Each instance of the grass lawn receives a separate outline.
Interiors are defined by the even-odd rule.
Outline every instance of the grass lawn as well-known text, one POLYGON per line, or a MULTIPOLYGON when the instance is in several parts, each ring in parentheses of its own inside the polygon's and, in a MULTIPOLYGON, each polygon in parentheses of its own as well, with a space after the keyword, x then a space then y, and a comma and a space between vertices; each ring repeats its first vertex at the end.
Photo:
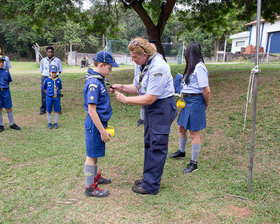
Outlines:
MULTIPOLYGON (((115 128, 115 136, 106 147, 106 157, 99 159, 99 166, 104 176, 112 177, 112 184, 103 188, 111 191, 107 199, 87 198, 83 195, 85 183, 84 176, 85 145, 84 140, 84 126, 85 112, 83 106, 83 88, 86 69, 64 66, 64 71, 61 75, 63 87, 62 109, 63 113, 59 118, 59 130, 47 130, 47 116, 39 116, 40 98, 40 82, 41 76, 35 63, 12 62, 11 74, 13 79, 11 90, 14 108, 14 121, 23 128, 20 132, 9 129, 6 113, 3 113, 5 129, 0 135, 0 223, 208 223, 280 223, 280 92, 280 64, 262 64, 259 78, 257 120, 252 194, 247 193, 251 132, 251 121, 252 105, 249 106, 247 125, 244 133, 242 130, 249 74, 254 64, 207 64, 212 94, 211 102, 207 111, 207 128, 202 131, 202 148, 198 165, 200 170, 191 174, 183 174, 183 169, 189 161, 191 152, 189 142, 187 148, 187 156, 185 160, 175 160, 167 159, 159 194, 154 196, 137 195, 130 190, 133 182, 141 177, 143 166, 143 126, 137 128, 135 124, 139 117, 139 107, 127 105, 127 111, 111 96, 113 115, 109 123, 115 128)), ((116 69, 108 78, 113 83, 131 83, 133 78, 133 66, 116 69)), ((177 121, 173 121, 169 144, 169 153, 178 150, 177 121)), ((172 75, 184 71, 184 65, 172 65, 172 75)))

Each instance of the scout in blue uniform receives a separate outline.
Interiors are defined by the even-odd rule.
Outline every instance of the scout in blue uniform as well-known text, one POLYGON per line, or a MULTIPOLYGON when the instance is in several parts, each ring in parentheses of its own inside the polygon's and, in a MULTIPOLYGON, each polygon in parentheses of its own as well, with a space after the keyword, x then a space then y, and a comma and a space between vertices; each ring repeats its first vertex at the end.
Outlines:
POLYGON ((60 104, 61 94, 62 84, 60 78, 58 78, 57 73, 58 73, 58 69, 56 65, 51 65, 49 69, 51 77, 46 79, 45 80, 42 89, 45 92, 46 96, 47 120, 48 118, 48 128, 51 129, 53 127, 57 129, 58 127, 58 120, 60 109, 60 104), (54 108, 54 123, 52 126, 52 115, 51 115, 53 106, 54 108))
POLYGON ((131 41, 128 47, 133 61, 140 66, 141 72, 137 83, 128 85, 118 84, 111 85, 115 90, 116 99, 120 102, 130 104, 144 106, 145 113, 144 124, 144 134, 145 152, 143 176, 143 180, 136 180, 132 189, 135 193, 142 194, 157 194, 159 191, 161 179, 168 151, 168 142, 171 124, 177 114, 176 104, 173 96, 174 94, 173 80, 169 66, 164 60, 156 51, 154 47, 146 39, 138 37, 131 41), (137 94, 139 96, 131 96, 127 97, 118 91, 137 94))
POLYGON ((105 51, 102 51, 97 53, 93 59, 94 61, 94 69, 89 68, 84 87, 84 107, 87 114, 84 125, 85 129, 86 157, 84 171, 85 171, 86 187, 84 194, 89 197, 105 197, 109 195, 109 191, 100 189, 97 184, 110 184, 112 179, 101 177, 100 172, 97 174, 97 162, 99 157, 105 157, 105 143, 109 141, 111 134, 106 131, 107 124, 112 114, 112 109, 110 105, 110 99, 105 83, 105 79, 111 72, 113 67, 118 67, 118 65, 111 54, 105 51))
POLYGON ((169 156, 172 158, 176 158, 185 157, 185 149, 187 142, 187 130, 189 130, 191 139, 192 147, 192 152, 191 161, 184 170, 184 173, 189 173, 193 172, 197 170, 197 162, 201 146, 200 131, 206 127, 206 110, 210 100, 210 89, 208 81, 208 73, 206 68, 204 62, 201 51, 201 48, 199 44, 195 42, 193 42, 188 45, 185 55, 186 63, 186 68, 184 73, 183 80, 182 94, 184 98, 186 105, 181 111, 178 118, 179 146, 179 150, 169 156))
MULTIPOLYGON (((40 115, 45 114, 46 112, 46 95, 42 88, 45 81, 45 79, 49 77, 49 72, 50 65, 54 65, 57 66, 58 72, 58 77, 61 72, 62 72, 62 68, 61 61, 60 59, 54 56, 54 48, 52 47, 47 47, 46 51, 47 57, 43 58, 40 63, 40 73, 42 74, 41 83, 41 100, 40 115)), ((61 113, 61 109, 60 107, 60 111, 61 113)))
POLYGON ((6 109, 8 118, 10 123, 10 128, 13 129, 17 130, 21 130, 21 128, 15 124, 13 118, 12 105, 12 101, 9 87, 9 83, 13 81, 12 80, 9 70, 2 68, 4 67, 5 57, 4 59, 3 55, 0 55, 0 131, 1 133, 4 129, 4 125, 2 115, 2 109, 3 107, 6 109))

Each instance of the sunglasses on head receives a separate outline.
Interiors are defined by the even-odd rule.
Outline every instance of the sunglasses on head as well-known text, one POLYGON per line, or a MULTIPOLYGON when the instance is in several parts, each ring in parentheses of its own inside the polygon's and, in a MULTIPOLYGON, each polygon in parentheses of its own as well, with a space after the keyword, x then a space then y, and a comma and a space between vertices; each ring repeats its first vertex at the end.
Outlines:
POLYGON ((138 42, 134 40, 131 40, 130 43, 131 44, 134 46, 135 46, 139 45, 144 51, 146 54, 146 51, 144 47, 138 42))

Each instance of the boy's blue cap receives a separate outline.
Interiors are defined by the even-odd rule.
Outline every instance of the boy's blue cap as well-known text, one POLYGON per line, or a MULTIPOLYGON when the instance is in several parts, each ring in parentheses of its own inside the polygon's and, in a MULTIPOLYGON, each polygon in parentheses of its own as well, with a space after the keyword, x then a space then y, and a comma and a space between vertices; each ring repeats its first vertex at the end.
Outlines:
POLYGON ((58 70, 57 66, 55 65, 50 65, 49 70, 51 72, 57 72, 58 70))
POLYGON ((4 56, 2 55, 0 55, 0 61, 6 61, 4 56))
POLYGON ((116 63, 114 58, 111 53, 110 53, 106 51, 101 51, 97 53, 93 59, 94 61, 106 63, 110 64, 113 67, 118 67, 120 66, 116 63))

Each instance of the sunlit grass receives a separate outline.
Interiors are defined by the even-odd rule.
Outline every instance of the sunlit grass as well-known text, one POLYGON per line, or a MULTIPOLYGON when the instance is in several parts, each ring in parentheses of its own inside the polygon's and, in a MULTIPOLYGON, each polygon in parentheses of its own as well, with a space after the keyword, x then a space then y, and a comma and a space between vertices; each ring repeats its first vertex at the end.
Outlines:
MULTIPOLYGON (((112 184, 103 188, 110 190, 110 196, 104 199, 86 198, 83 194, 85 184, 83 166, 85 155, 84 130, 83 124, 85 116, 83 105, 83 86, 87 69, 63 66, 64 72, 61 76, 63 87, 62 109, 63 113, 59 118, 59 130, 47 130, 47 116, 39 116, 40 98, 40 73, 35 63, 12 63, 11 73, 13 78, 11 89, 14 107, 14 119, 23 129, 19 132, 9 129, 7 117, 3 112, 5 130, 0 135, 0 223, 177 223, 280 223, 279 182, 280 162, 280 94, 280 64, 264 64, 260 66, 259 80, 256 141, 252 193, 247 193, 250 143, 251 139, 251 104, 249 109, 246 130, 242 131, 249 72, 254 67, 253 63, 208 65, 212 95, 211 102, 207 111, 207 127, 202 133, 202 148, 198 163, 199 171, 186 176, 182 171, 190 159, 190 143, 188 143, 186 160, 167 160, 159 194, 155 196, 145 196, 137 195, 130 190, 133 182, 141 177, 143 168, 143 127, 137 127, 135 124, 139 117, 139 107, 130 105, 126 106, 127 111, 111 96, 113 115, 109 124, 114 126, 116 135, 106 146, 106 156, 99 160, 99 168, 103 170, 104 175, 112 178, 112 184)), ((131 83, 133 79, 133 66, 121 67, 108 76, 111 83, 131 83)), ((169 149, 172 153, 179 148, 176 120, 172 126, 169 143, 169 149)), ((172 74, 184 72, 184 65, 172 65, 172 74)))

